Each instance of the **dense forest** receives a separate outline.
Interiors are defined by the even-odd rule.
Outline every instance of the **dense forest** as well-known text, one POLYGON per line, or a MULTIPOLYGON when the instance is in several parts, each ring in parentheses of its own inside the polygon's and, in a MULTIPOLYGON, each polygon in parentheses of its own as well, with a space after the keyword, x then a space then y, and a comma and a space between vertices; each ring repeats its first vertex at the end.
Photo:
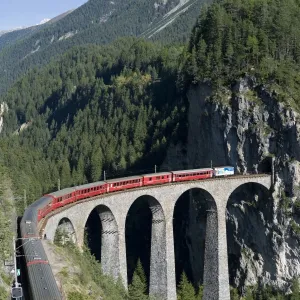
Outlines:
POLYGON ((111 177, 135 170, 153 169, 155 164, 159 165, 163 158, 165 149, 171 138, 175 142, 180 139, 186 122, 180 118, 186 116, 179 109, 184 110, 183 99, 178 94, 176 88, 176 80, 179 57, 182 55, 183 47, 166 47, 132 38, 118 40, 110 46, 76 48, 64 55, 60 60, 49 65, 40 71, 34 70, 16 84, 3 99, 9 106, 9 112, 4 116, 5 122, 1 143, 2 147, 1 156, 3 162, 11 166, 11 170, 15 175, 16 185, 20 190, 27 189, 31 202, 39 195, 56 188, 57 179, 61 177, 61 186, 65 187, 101 179, 103 170, 111 177), (26 124, 27 129, 17 131, 21 124, 26 124))
POLYGON ((258 82, 277 92, 279 100, 283 101, 299 110, 300 80, 299 73, 300 51, 300 28, 299 24, 300 14, 300 6, 298 0, 271 0, 267 1, 261 0, 246 1, 232 0, 225 1, 216 1, 210 6, 203 9, 196 25, 193 29, 188 47, 190 54, 184 67, 186 71, 186 81, 195 84, 209 81, 217 87, 230 86, 236 78, 246 73, 256 78, 258 82))
MULTIPOLYGON (((63 18, 55 22, 50 22, 43 25, 6 34, 0 37, 0 94, 7 90, 16 79, 34 66, 40 66, 50 62, 52 58, 62 54, 69 49, 75 46, 89 44, 106 44, 119 37, 126 36, 141 36, 148 37, 156 27, 165 25, 176 15, 172 14, 168 17, 163 17, 174 8, 179 2, 179 0, 160 1, 151 0, 135 1, 137 0, 125 1, 116 1, 90 0, 86 3, 63 18)), ((183 14, 179 16, 167 26, 167 30, 161 30, 158 35, 150 38, 164 42, 171 42, 182 43, 187 41, 192 28, 200 11, 201 5, 210 1, 201 0, 191 1, 187 5, 179 9, 186 10, 183 14)))

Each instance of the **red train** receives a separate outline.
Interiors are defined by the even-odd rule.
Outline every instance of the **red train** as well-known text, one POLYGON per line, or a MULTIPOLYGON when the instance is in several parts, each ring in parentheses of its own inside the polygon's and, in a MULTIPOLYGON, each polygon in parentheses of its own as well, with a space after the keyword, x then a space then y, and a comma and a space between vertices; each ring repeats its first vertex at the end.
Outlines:
POLYGON ((215 176, 225 176, 234 174, 234 167, 219 167, 217 168, 207 168, 188 170, 155 173, 151 174, 106 180, 65 189, 49 194, 43 195, 43 203, 48 203, 44 207, 38 210, 38 221, 39 221, 52 211, 58 208, 73 202, 92 197, 103 194, 125 190, 145 186, 149 186, 174 182, 190 181, 195 180, 201 180, 211 178, 215 176), (221 175, 220 170, 224 171, 221 175))

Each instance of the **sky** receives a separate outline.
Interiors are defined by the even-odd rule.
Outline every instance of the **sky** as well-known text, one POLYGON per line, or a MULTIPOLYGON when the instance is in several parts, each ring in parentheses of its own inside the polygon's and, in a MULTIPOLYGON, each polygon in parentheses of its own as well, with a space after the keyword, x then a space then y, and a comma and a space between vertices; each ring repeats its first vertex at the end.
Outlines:
POLYGON ((25 26, 30 26, 38 24, 45 19, 50 19, 58 15, 67 11, 78 7, 88 0, 0 0, 0 30, 6 30, 18 27, 25 26))

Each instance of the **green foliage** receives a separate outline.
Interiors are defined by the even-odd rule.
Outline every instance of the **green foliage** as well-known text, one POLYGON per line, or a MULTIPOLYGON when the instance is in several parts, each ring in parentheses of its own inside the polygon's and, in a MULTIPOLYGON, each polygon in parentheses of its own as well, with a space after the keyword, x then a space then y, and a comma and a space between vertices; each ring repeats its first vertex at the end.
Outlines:
POLYGON ((219 87, 230 84, 235 81, 238 76, 242 76, 246 73, 255 76, 258 81, 263 83, 270 82, 279 95, 277 99, 298 107, 300 103, 299 91, 300 87, 299 63, 300 59, 300 6, 298 0, 272 0, 268 1, 258 0, 226 0, 222 1, 216 1, 210 6, 203 10, 194 28, 189 44, 189 50, 181 68, 188 83, 194 84, 209 80, 214 86, 219 87))
POLYGON ((137 300, 141 299, 142 300, 146 300, 148 299, 147 292, 147 282, 144 270, 143 269, 140 259, 139 259, 135 270, 133 274, 132 282, 129 286, 128 288, 129 300, 137 300))
POLYGON ((181 276, 181 277, 177 292, 177 296, 178 300, 192 300, 196 299, 194 287, 193 286, 189 281, 185 273, 183 272, 181 276))
MULTIPOLYGON (((113 5, 109 1, 99 0, 91 0, 65 17, 51 21, 43 25, 13 32, 0 37, 0 69, 5 71, 0 73, 0 94, 8 88, 18 77, 34 67, 44 65, 74 46, 89 44, 105 44, 111 42, 119 37, 130 36, 150 36, 153 32, 156 25, 162 25, 166 23, 163 16, 178 4, 180 0, 168 0, 163 6, 161 1, 154 0, 124 1, 116 0, 113 5), (66 34, 74 35, 66 39, 66 34), (154 8, 159 4, 158 9, 154 8)), ((193 2, 192 6, 183 14, 169 24, 166 30, 162 30, 151 38, 165 42, 180 42, 187 41, 191 30, 196 20, 202 4, 212 0, 198 0, 193 2)), ((188 3, 179 9, 185 10, 192 3, 188 3)), ((174 17, 174 12, 170 17, 174 17)))
POLYGON ((9 199, 9 198, 13 196, 10 189, 10 181, 7 175, 7 171, 0 163, 0 222, 0 259, 3 260, 10 258, 12 252, 13 224, 14 218, 13 211, 13 206, 9 199))
POLYGON ((298 278, 294 278, 292 282, 292 284, 291 288, 292 294, 291 294, 289 299, 292 300, 300 300, 300 291, 299 280, 298 278))
POLYGON ((3 100, 8 103, 10 110, 5 116, 4 137, 0 143, 0 159, 10 168, 18 195, 26 186, 29 202, 33 201, 40 195, 56 189, 57 179, 60 178, 62 187, 72 186, 102 179, 103 169, 109 177, 120 175, 129 170, 152 168, 162 161, 168 144, 172 139, 175 143, 184 138, 182 134, 185 122, 180 120, 184 117, 183 98, 176 89, 176 78, 182 47, 164 47, 141 40, 128 38, 120 40, 107 47, 89 47, 77 48, 69 52, 62 58, 39 71, 34 70, 15 84, 3 100), (17 135, 12 133, 23 123, 30 125, 17 135))
POLYGON ((292 199, 286 196, 285 192, 283 191, 282 191, 281 195, 280 204, 279 202, 280 207, 284 213, 286 217, 291 215, 291 211, 293 204, 292 199))
MULTIPOLYGON (((103 299, 112 300, 127 300, 127 294, 122 282, 119 278, 116 283, 115 280, 109 276, 104 275, 101 270, 101 266, 99 262, 90 253, 88 249, 85 246, 82 253, 79 249, 72 244, 68 244, 59 248, 67 253, 67 257, 77 268, 78 266, 79 273, 77 273, 77 278, 72 282, 76 287, 80 286, 80 290, 72 290, 73 294, 69 290, 68 296, 68 300, 71 295, 75 299, 79 299, 84 296, 84 299, 94 299, 93 297, 86 294, 85 290, 90 289, 93 284, 99 287, 101 291, 103 299)), ((65 268, 63 268, 60 273, 61 276, 65 282, 66 285, 70 285, 71 283, 72 274, 65 268)))
POLYGON ((74 292, 70 292, 68 295, 68 300, 84 300, 86 299, 86 295, 83 294, 77 291, 72 291, 74 292))
POLYGON ((196 294, 196 298, 194 299, 198 300, 202 300, 203 299, 203 295, 204 289, 203 285, 200 285, 198 289, 198 293, 196 294))
POLYGON ((239 294, 237 289, 233 288, 231 288, 230 292, 231 296, 231 300, 289 300, 293 299, 294 300, 299 299, 299 285, 298 280, 294 279, 292 282, 291 288, 292 290, 292 294, 288 295, 287 295, 282 291, 276 289, 276 288, 266 285, 268 286, 262 286, 258 285, 247 287, 244 295, 239 294))
POLYGON ((240 297, 237 289, 232 287, 230 287, 230 299, 233 300, 240 300, 240 297))
POLYGON ((9 299, 9 294, 7 290, 2 286, 0 286, 0 300, 5 300, 9 299))
POLYGON ((143 284, 143 285, 147 286, 147 281, 145 273, 140 259, 138 259, 138 260, 135 272, 136 272, 136 274, 140 279, 143 284))
POLYGON ((147 295, 146 294, 146 287, 142 280, 137 274, 138 273, 134 273, 133 276, 132 283, 130 284, 128 289, 129 297, 130 300, 144 300, 148 299, 147 295))
POLYGON ((293 220, 292 220, 290 224, 291 226, 292 234, 299 239, 300 239, 300 225, 293 220))

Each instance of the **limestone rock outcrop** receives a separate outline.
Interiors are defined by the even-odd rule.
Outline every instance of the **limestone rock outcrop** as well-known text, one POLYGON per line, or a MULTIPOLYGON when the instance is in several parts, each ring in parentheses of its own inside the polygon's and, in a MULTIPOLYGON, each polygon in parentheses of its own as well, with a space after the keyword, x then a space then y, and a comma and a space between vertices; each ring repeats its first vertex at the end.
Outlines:
MULTIPOLYGON (((300 175, 299 169, 300 155, 300 125, 298 112, 286 103, 279 102, 277 92, 270 87, 257 84, 255 78, 248 76, 239 80, 231 89, 223 89, 217 93, 208 85, 204 84, 190 89, 187 95, 189 102, 187 144, 170 147, 163 165, 173 169, 218 166, 225 165, 235 166, 236 172, 244 174, 248 173, 271 172, 271 160, 273 156, 275 171, 275 183, 273 195, 264 194, 262 190, 256 187, 248 186, 232 195, 227 208, 227 233, 230 277, 231 284, 242 288, 259 283, 272 285, 287 290, 291 279, 300 275, 300 241, 296 230, 300 228, 293 204, 298 199, 300 175)), ((198 247, 189 244, 189 256, 191 261, 198 255, 194 252, 198 247)), ((191 230, 194 225, 191 219, 191 230)))

